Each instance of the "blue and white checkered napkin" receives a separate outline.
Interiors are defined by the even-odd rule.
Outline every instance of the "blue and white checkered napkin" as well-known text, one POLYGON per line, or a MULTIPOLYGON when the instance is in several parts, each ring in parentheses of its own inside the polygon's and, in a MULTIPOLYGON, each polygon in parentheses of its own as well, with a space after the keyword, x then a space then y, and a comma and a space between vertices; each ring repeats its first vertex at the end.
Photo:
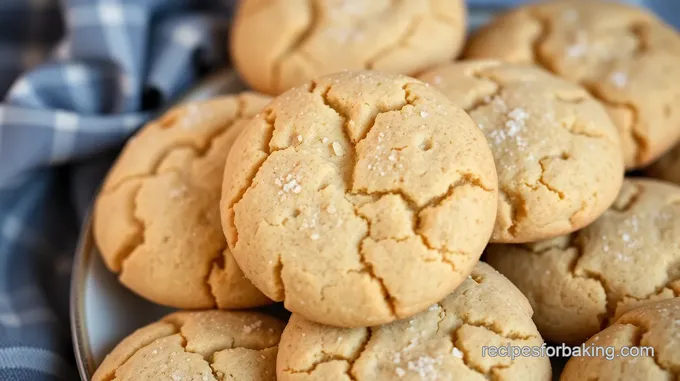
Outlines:
POLYGON ((82 214, 109 163, 110 156, 101 153, 117 149, 126 138, 158 109, 184 91, 199 75, 225 60, 226 23, 233 1, 159 0, 0 0, 0 93, 3 97, 0 107, 0 380, 77 380, 69 336, 67 312, 70 264, 82 214))

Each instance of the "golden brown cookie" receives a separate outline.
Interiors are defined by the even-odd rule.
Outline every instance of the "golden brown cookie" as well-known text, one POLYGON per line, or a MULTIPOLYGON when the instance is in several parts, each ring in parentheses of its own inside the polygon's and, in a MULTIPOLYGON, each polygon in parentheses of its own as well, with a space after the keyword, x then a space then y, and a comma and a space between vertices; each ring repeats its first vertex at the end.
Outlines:
POLYGON ((672 298, 680 295, 680 187, 648 179, 627 179, 616 202, 596 221, 584 229, 570 235, 527 245, 490 245, 487 251, 487 261, 509 279, 527 296, 534 310, 534 320, 543 336, 548 341, 579 344, 608 325, 628 310, 644 301, 672 298))
POLYGON ((466 14, 464 0, 313 0, 242 0, 235 16, 231 37, 231 52, 237 70, 251 87, 264 93, 276 95, 319 76, 345 70, 369 69, 404 74, 414 74, 429 67, 455 58, 462 46, 466 28, 466 14))
POLYGON ((245 277, 232 257, 221 229, 219 214, 219 201, 226 157, 236 137, 245 125, 245 121, 268 103, 268 98, 250 93, 245 93, 238 96, 230 96, 176 107, 146 126, 129 141, 108 175, 96 201, 93 220, 95 240, 108 269, 120 274, 120 281, 130 289, 153 302, 179 308, 245 308, 270 303, 245 277))
POLYGON ((680 297, 653 303, 648 303, 624 314, 612 325, 588 340, 586 346, 606 348, 614 347, 614 350, 600 348, 600 353, 587 357, 571 357, 559 379, 565 381, 598 380, 603 381, 658 381, 663 380, 672 381, 680 379, 680 297))
POLYGON ((431 87, 412 78, 366 71, 337 73, 290 90, 277 98, 246 127, 228 156, 221 204, 222 226, 235 258, 246 275, 264 294, 277 301, 284 301, 287 309, 312 321, 339 326, 367 326, 385 323, 418 313, 447 295, 466 278, 488 241, 495 220, 497 200, 497 180, 492 154, 481 132, 467 114, 431 87))
POLYGON ((340 380, 344 381, 423 380, 427 381, 480 380, 551 380, 551 367, 548 357, 491 357, 483 347, 520 346, 540 348, 543 342, 531 318, 531 308, 526 299, 508 280, 481 261, 475 267, 470 276, 450 295, 427 310, 411 318, 376 327, 344 329, 314 323, 294 314, 281 337, 277 362, 277 376, 279 381, 340 380))
POLYGON ((616 128, 608 117, 605 109, 584 90, 535 66, 503 63, 496 61, 469 61, 444 65, 423 74, 418 78, 436 86, 457 105, 465 109, 486 136, 495 158, 499 184, 499 209, 492 242, 516 243, 537 241, 569 233, 579 229, 593 221, 612 204, 621 186, 624 170, 621 147, 616 128))
POLYGON ((180 312, 169 315, 159 321, 139 329, 120 342, 103 361, 93 376, 92 381, 144 381, 175 380, 208 381, 240 381, 245 380, 276 381, 275 366, 279 339, 285 324, 270 316, 259 312, 209 310, 198 312, 180 312))
POLYGON ((680 145, 679 145, 669 151, 656 162, 647 169, 647 174, 652 177, 668 181, 680 185, 680 145))
POLYGON ((680 37, 677 32, 647 11, 615 2, 591 0, 567 1, 562 0, 529 5, 515 9, 501 16, 479 31, 470 41, 465 54, 466 58, 497 58, 514 62, 535 63, 567 79, 581 84, 605 105, 620 130, 627 168, 640 168, 650 163, 660 156, 680 139, 680 112, 676 106, 680 99, 680 37))

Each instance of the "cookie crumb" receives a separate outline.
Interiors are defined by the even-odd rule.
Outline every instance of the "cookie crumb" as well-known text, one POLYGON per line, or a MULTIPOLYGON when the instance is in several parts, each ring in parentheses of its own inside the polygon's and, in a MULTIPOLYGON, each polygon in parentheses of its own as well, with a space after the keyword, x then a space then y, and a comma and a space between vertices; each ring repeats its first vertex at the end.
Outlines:
POLYGON ((303 137, 301 135, 297 135, 297 141, 301 143, 302 141, 303 143, 303 137))
POLYGON ((343 156, 344 154, 344 152, 342 146, 337 142, 333 142, 331 145, 334 152, 336 156, 343 156))
POLYGON ((427 112, 423 111, 422 112, 421 110, 420 115, 422 118, 426 118, 429 114, 427 112))
POLYGON ((453 347, 452 350, 451 354, 455 357, 463 359, 463 352, 459 349, 457 347, 453 347))
POLYGON ((326 209, 327 212, 331 214, 335 214, 337 210, 336 209, 334 205, 329 205, 326 209))
POLYGON ((321 237, 320 236, 318 233, 312 233, 310 236, 311 239, 313 240, 317 240, 321 237))
POLYGON ((395 370, 396 375, 401 378, 402 377, 404 376, 406 372, 401 368, 399 367, 398 366, 395 370))
POLYGON ((323 139, 321 140, 323 144, 326 144, 328 142, 328 138, 327 137, 323 137, 325 138, 321 138, 323 139))

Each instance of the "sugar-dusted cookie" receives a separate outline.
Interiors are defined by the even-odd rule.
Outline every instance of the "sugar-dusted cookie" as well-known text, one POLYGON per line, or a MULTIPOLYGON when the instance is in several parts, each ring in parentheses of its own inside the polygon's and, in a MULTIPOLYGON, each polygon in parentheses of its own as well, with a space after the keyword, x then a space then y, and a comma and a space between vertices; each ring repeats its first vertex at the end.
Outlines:
POLYGON ((534 319, 545 340, 579 344, 608 325, 625 312, 643 301, 672 298, 680 295, 680 187, 652 180, 640 179, 627 179, 616 202, 596 221, 584 229, 570 235, 527 245, 490 245, 487 251, 487 261, 512 281, 528 298, 534 309, 534 319))
POLYGON ((463 0, 416 0, 400 1, 378 0, 245 0, 240 2, 234 21, 231 37, 231 52, 237 70, 251 87, 264 93, 276 95, 319 76, 347 69, 353 70, 368 69, 411 75, 431 66, 448 61, 456 57, 463 43, 466 27, 465 5, 463 0))
POLYGON ((161 381, 180 380, 203 381, 239 381, 243 380, 276 381, 275 368, 278 345, 284 322, 262 313, 246 311, 226 311, 210 310, 198 312, 180 312, 169 315, 159 321, 139 329, 120 342, 103 361, 93 376, 92 381, 161 381))
POLYGON ((563 0, 529 5, 517 8, 501 16, 479 31, 470 41, 465 54, 467 58, 497 58, 514 62, 535 63, 567 79, 581 84, 605 105, 619 129, 622 138, 627 168, 641 168, 659 157, 680 139, 680 110, 677 106, 680 96, 680 34, 647 11, 617 2, 592 0, 568 1, 563 0))
POLYGON ((293 89, 278 97, 243 130, 227 159, 221 209, 223 228, 233 254, 245 274, 264 294, 277 301, 285 301, 286 308, 313 321, 337 326, 366 326, 385 323, 420 312, 447 295, 467 277, 487 243, 495 220, 497 202, 497 180, 492 154, 482 133, 466 113, 433 88, 412 78, 366 71, 333 74, 293 89))
POLYGON ((224 166, 228 152, 247 119, 267 104, 268 98, 249 93, 237 95, 176 107, 146 126, 129 141, 108 175, 96 202, 94 212, 94 237, 107 267, 120 275, 121 282, 136 293, 156 303, 181 308, 244 308, 270 303, 244 276, 231 255, 220 226, 219 205, 224 166))
POLYGON ((613 324, 587 341, 586 347, 599 348, 600 353, 594 353, 589 356, 571 357, 561 375, 560 381, 600 380, 605 381, 641 381, 676 380, 680 379, 680 297, 653 303, 647 303, 624 314, 613 324))
POLYGON ((531 242, 570 233, 590 223, 606 210, 614 200, 622 183, 624 171, 621 147, 616 128, 609 118, 604 108, 583 89, 534 66, 493 61, 469 61, 444 65, 422 74, 419 78, 434 85, 450 98, 455 104, 465 109, 487 137, 495 158, 499 184, 499 210, 492 241, 508 243, 531 242))
POLYGON ((498 347, 525 347, 538 353, 543 342, 531 318, 531 308, 526 299, 509 281, 486 264, 479 262, 470 276, 450 295, 427 310, 408 319, 370 328, 337 328, 314 323, 294 314, 281 337, 277 362, 277 376, 279 381, 341 380, 345 381, 428 380, 448 381, 459 380, 516 380, 526 381, 551 380, 551 367, 548 357, 542 356, 492 356, 498 347))
POLYGON ((649 176, 660 179, 672 182, 676 184, 680 185, 680 145, 679 145, 669 151, 657 161, 649 167, 646 171, 649 176))

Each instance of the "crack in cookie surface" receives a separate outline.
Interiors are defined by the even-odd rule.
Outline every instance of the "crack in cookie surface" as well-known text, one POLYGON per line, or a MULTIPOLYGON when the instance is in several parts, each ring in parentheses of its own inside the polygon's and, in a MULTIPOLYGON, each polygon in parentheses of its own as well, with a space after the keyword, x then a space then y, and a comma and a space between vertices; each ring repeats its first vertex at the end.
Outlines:
POLYGON ((619 349, 623 347, 652 348, 652 354, 645 350, 640 351, 639 356, 622 356, 617 354, 613 359, 602 354, 591 357, 583 357, 569 360, 562 374, 563 378, 567 380, 577 380, 582 378, 586 375, 613 378, 621 378, 620 369, 625 369, 628 374, 637 374, 637 378, 644 379, 675 379, 680 373, 680 362, 673 355, 680 338, 675 334, 680 316, 680 305, 676 299, 668 299, 652 303, 648 303, 625 313, 613 324, 589 339, 585 344, 606 347, 612 346, 619 349), (610 373, 610 363, 614 367, 610 373))
MULTIPOLYGON (((116 235, 105 231, 98 245, 110 268, 117 273, 126 286, 158 303, 178 307, 205 308, 217 305, 215 292, 208 280, 213 272, 214 266, 226 244, 218 226, 213 235, 218 247, 208 249, 211 253, 202 253, 206 262, 202 264, 197 262, 187 278, 197 293, 193 302, 186 299, 172 301, 174 296, 163 295, 162 290, 154 290, 151 284, 131 274, 143 268, 148 257, 150 267, 156 266, 156 274, 163 264, 152 259, 170 257, 157 252, 156 244, 162 244, 175 239, 172 220, 160 223, 155 214, 158 210, 180 208, 193 208, 192 216, 207 226, 218 220, 207 210, 203 210, 206 201, 197 202, 196 198, 204 198, 213 195, 216 203, 219 203, 219 191, 212 186, 221 182, 221 172, 213 169, 214 161, 219 167, 220 148, 229 143, 234 126, 244 122, 258 105, 267 99, 245 93, 240 95, 193 103, 173 109, 144 127, 134 139, 143 139, 139 142, 131 141, 113 167, 97 199, 99 213, 95 213, 95 222, 101 231, 110 230, 108 213, 114 213, 113 218, 125 220, 111 222, 115 226, 125 225, 133 237, 121 248, 111 244, 116 235), (157 190, 168 193, 149 198, 157 190), (133 192, 121 193, 131 186, 137 187, 133 192), (201 276, 204 282, 198 282, 197 276, 201 276), (197 179, 209 175, 214 177, 197 179), (172 203, 179 206, 170 208, 172 203)), ((201 240, 210 246, 209 234, 201 240)), ((169 243, 170 249, 176 247, 169 243)))
POLYGON ((479 125, 484 132, 494 153, 499 179, 500 196, 499 215, 492 241, 514 243, 528 242, 552 237, 578 229, 596 217, 616 195, 616 187, 599 179, 603 172, 615 183, 624 177, 613 168, 620 164, 611 158, 607 158, 612 165, 600 165, 601 170, 585 174, 582 184, 569 185, 570 173, 590 162, 595 156, 593 152, 602 150, 615 156, 620 154, 618 139, 615 128, 602 108, 579 87, 540 70, 524 65, 479 60, 439 67, 423 74, 421 78, 440 88, 454 103, 461 105, 479 125), (531 207, 537 200, 548 198, 554 211, 550 218, 539 208, 531 207), (565 137, 560 141, 551 135, 565 137), (583 150, 581 146, 590 146, 590 150, 583 150))
MULTIPOLYGON (((227 190, 221 207, 230 213, 225 231, 236 230, 228 241, 239 261, 249 261, 242 254, 253 250, 253 237, 266 231, 275 236, 290 230, 289 241, 303 240, 335 242, 335 236, 347 229, 352 245, 325 254, 341 263, 337 266, 331 262, 322 264, 313 258, 302 266, 294 264, 299 253, 292 247, 281 252, 276 248, 257 249, 257 260, 266 270, 266 276, 249 274, 263 284, 269 296, 284 301, 289 308, 299 310, 303 304, 312 304, 309 299, 296 300, 302 278, 317 285, 313 298, 321 303, 342 290, 344 280, 335 281, 320 277, 321 273, 362 275, 366 296, 373 301, 378 290, 392 320, 414 313, 413 302, 402 299, 403 295, 415 292, 402 286, 384 259, 387 253, 414 248, 415 252, 401 255, 403 261, 418 264, 413 273, 429 267, 441 272, 464 274, 471 266, 467 257, 475 256, 476 247, 459 248, 439 231, 420 221, 421 215, 430 214, 425 218, 442 218, 437 214, 473 194, 483 198, 492 197, 496 191, 489 177, 492 173, 477 173, 477 163, 442 163, 443 178, 432 178, 423 195, 415 193, 400 171, 389 174, 402 180, 377 185, 373 182, 382 176, 377 172, 373 179, 363 172, 367 157, 372 161, 373 145, 385 135, 385 142, 394 152, 386 162, 397 162, 396 155, 442 155, 426 141, 422 150, 435 153, 420 154, 417 136, 411 135, 410 126, 421 122, 424 131, 429 124, 428 115, 437 120, 449 104, 428 103, 433 96, 424 84, 402 77, 396 82, 389 76, 367 91, 374 91, 364 102, 354 101, 365 85, 357 80, 357 89, 350 89, 347 82, 324 78, 283 94, 256 122, 258 131, 242 138, 246 140, 268 141, 267 153, 255 144, 245 156, 257 157, 233 172, 242 173, 238 188, 227 190), (408 237, 393 233, 374 238, 371 218, 359 211, 361 207, 379 208, 378 203, 390 196, 401 200, 404 216, 396 216, 393 223, 410 225, 408 237), (257 209, 246 206, 270 191, 270 186, 282 201, 265 214, 264 204, 257 209), (276 255, 286 270, 279 276, 270 267, 276 255), (388 133, 403 133, 404 140, 391 143, 388 133), (297 202, 297 193, 313 200, 310 204, 297 202), (345 228, 344 221, 357 222, 358 226, 345 228), (265 221, 256 226, 254 221, 260 213, 265 221), (285 295, 275 289, 283 288, 293 293, 285 295), (393 90, 382 95, 380 86, 393 90), (283 286, 275 288, 271 277, 283 286), (243 234, 248 234, 248 241, 243 241, 243 234)), ((378 81, 378 74, 360 73, 340 73, 337 77, 366 76, 366 81, 378 81)), ((438 284, 444 289, 453 279, 438 284)))
MULTIPOLYGON (((231 349, 244 349, 263 352, 278 346, 278 336, 283 328, 283 323, 262 313, 230 312, 213 310, 198 312, 180 312, 172 314, 133 333, 116 346, 111 354, 115 358, 126 351, 126 346, 147 335, 147 330, 165 328, 166 332, 160 332, 144 341, 124 358, 117 358, 115 363, 106 363, 110 360, 108 356, 103 365, 112 370, 112 374, 100 376, 101 368, 95 374, 93 381, 103 381, 139 379, 156 379, 163 376, 175 378, 180 377, 202 377, 206 381, 211 374, 216 381, 225 378, 214 366, 220 362, 215 356, 231 349), (191 357, 177 358, 173 348, 176 344, 183 354, 191 357), (140 372, 134 372, 140 366, 140 362, 144 364, 140 372), (205 333, 212 329, 212 336, 205 333), (125 369, 120 375, 118 369, 125 369), (264 338, 268 335, 273 337, 264 338)), ((255 364, 240 365, 250 367, 259 366, 255 364)))
POLYGON ((663 82, 656 77, 660 73, 647 70, 643 67, 654 67, 655 63, 664 68, 664 77, 675 78, 680 72, 676 59, 680 54, 680 39, 663 21, 644 11, 631 8, 625 5, 611 5, 607 3, 589 2, 569 5, 565 0, 556 4, 528 5, 501 17, 499 21, 483 29, 480 34, 482 38, 474 38, 469 50, 472 58, 495 57, 520 62, 536 64, 585 87, 593 96, 608 107, 613 114, 624 112, 631 115, 626 117, 616 116, 615 121, 624 140, 624 150, 627 168, 640 168, 650 163, 667 149, 679 137, 668 130, 677 123, 677 118, 656 108, 656 103, 672 104, 678 93, 670 88, 656 92, 663 82), (502 41, 501 35, 512 35, 508 46, 500 46, 502 41), (601 20, 593 19, 592 14, 607 13, 611 16, 601 20), (647 100, 653 93, 654 103, 647 100))
MULTIPOLYGON (((478 352, 482 346, 498 342, 513 342, 517 345, 539 345, 542 341, 530 318, 516 302, 507 303, 507 299, 485 298, 498 294, 500 287, 511 286, 504 278, 499 284, 501 276, 484 264, 485 268, 473 272, 477 281, 468 278, 462 286, 444 300, 431 306, 428 310, 406 319, 378 327, 346 329, 321 326, 294 314, 282 340, 280 356, 282 371, 277 375, 281 381, 311 379, 322 376, 330 378, 345 374, 352 380, 362 381, 373 380, 389 380, 404 377, 411 377, 432 380, 440 372, 461 377, 475 373, 487 379, 509 379, 499 371, 519 366, 530 372, 538 372, 547 375, 549 371, 548 358, 504 360, 500 358, 489 363, 482 359, 478 352), (484 313, 478 309, 493 304, 491 311, 484 313), (453 369, 458 369, 460 373, 453 373, 453 369), (467 371, 460 367, 461 361, 467 371), (490 304, 479 303, 480 299, 490 304), (338 361, 343 364, 334 366, 338 361), (360 337, 361 344, 356 343, 360 337)), ((523 297, 517 290, 508 295, 523 297)))
POLYGON ((377 69, 392 72, 414 72, 442 61, 454 58, 463 42, 465 18, 464 7, 461 0, 452 0, 450 4, 428 0, 392 0, 388 2, 342 2, 319 0, 295 1, 296 15, 284 14, 282 23, 285 29, 277 31, 285 36, 278 39, 280 46, 266 46, 259 57, 255 57, 255 50, 245 48, 250 42, 246 31, 265 29, 256 22, 263 22, 260 16, 265 11, 270 15, 282 6, 283 0, 258 5, 248 4, 237 14, 235 50, 240 69, 260 87, 268 87, 259 90, 274 94, 278 94, 309 79, 345 68, 350 69, 377 69), (446 30, 450 36, 439 38, 438 43, 423 44, 425 32, 434 30, 446 35, 441 31, 446 30), (264 76, 246 64, 248 59, 265 59, 266 63, 256 65, 259 69, 269 71, 264 76), (342 65, 326 58, 329 52, 327 44, 332 46, 331 50, 345 53, 338 59, 344 61, 342 65), (412 52, 415 58, 396 60, 395 56, 403 55, 407 52, 412 52), (417 54, 425 46, 428 54, 417 54), (267 79, 254 79, 258 75, 267 79))
MULTIPOLYGON (((490 248, 488 260, 512 280, 528 295, 534 295, 531 299, 537 309, 546 313, 537 317, 540 327, 543 321, 559 311, 573 308, 551 297, 555 288, 568 297, 586 293, 591 294, 587 314, 595 315, 595 305, 600 312, 596 314, 602 329, 610 325, 623 313, 644 302, 676 297, 680 288, 680 257, 673 247, 678 230, 673 223, 674 216, 678 213, 677 207, 673 207, 673 200, 679 193, 672 186, 648 180, 627 180, 619 196, 610 209, 598 221, 581 231, 552 240, 515 247, 496 245, 490 248), (543 286, 523 280, 524 275, 513 267, 539 273, 539 279, 544 279, 543 286), (596 281, 603 294, 602 300, 582 283, 572 283, 578 279, 596 281), (648 272, 644 267, 648 261, 639 261, 649 252, 655 252, 655 257, 648 272), (558 257, 567 256, 571 261, 566 269, 556 265, 558 257), (642 274, 649 278, 641 284, 635 280, 642 274), (548 279, 559 279, 556 283, 546 286, 548 279)), ((581 329, 585 338, 595 332, 575 321, 570 329, 581 329)), ((558 340, 550 336, 555 332, 547 332, 543 334, 549 339, 558 340)))

